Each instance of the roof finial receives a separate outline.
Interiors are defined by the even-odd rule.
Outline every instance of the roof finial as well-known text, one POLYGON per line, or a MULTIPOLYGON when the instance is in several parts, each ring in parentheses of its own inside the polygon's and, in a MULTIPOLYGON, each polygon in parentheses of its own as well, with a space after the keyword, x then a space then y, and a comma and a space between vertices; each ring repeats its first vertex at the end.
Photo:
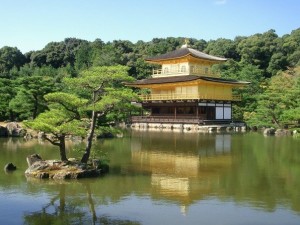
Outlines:
POLYGON ((188 48, 189 41, 186 37, 184 41, 186 43, 180 47, 182 48, 188 48))

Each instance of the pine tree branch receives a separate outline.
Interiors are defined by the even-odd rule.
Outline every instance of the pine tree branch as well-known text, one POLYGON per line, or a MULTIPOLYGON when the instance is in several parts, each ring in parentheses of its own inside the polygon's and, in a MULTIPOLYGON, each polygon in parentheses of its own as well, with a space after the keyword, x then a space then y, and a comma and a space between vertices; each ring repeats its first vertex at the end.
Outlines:
MULTIPOLYGON (((45 136, 44 138, 52 144, 52 145, 59 146, 59 143, 54 141, 49 138, 50 137, 45 136)), ((55 134, 55 136, 56 136, 56 135, 55 134)))

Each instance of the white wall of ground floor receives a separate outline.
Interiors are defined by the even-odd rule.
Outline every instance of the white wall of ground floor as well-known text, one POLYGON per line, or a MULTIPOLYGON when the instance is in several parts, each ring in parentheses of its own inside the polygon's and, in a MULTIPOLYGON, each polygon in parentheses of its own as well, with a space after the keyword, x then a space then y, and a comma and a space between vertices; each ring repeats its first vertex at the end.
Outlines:
POLYGON ((241 122, 236 122, 238 123, 231 123, 219 125, 218 124, 214 125, 204 125, 192 124, 160 123, 135 123, 131 124, 131 129, 142 130, 165 131, 168 132, 209 132, 219 132, 223 131, 230 132, 245 132, 247 128, 246 129, 246 124, 241 122))

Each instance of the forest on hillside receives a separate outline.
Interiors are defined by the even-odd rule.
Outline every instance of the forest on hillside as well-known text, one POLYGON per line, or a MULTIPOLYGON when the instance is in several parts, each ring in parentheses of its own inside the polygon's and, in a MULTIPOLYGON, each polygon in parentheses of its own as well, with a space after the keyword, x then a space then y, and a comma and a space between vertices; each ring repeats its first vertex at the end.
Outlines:
MULTIPOLYGON (((126 66, 129 76, 135 79, 148 78, 152 73, 153 66, 145 62, 145 58, 168 52, 177 49, 184 43, 185 37, 170 37, 168 38, 155 38, 148 42, 140 41, 135 43, 125 40, 116 40, 105 43, 101 39, 97 39, 92 42, 75 38, 68 38, 60 42, 50 42, 41 50, 28 52, 24 54, 16 47, 5 46, 0 49, 0 121, 8 120, 12 121, 34 119, 41 113, 49 109, 48 104, 44 96, 50 93, 65 91, 66 87, 62 81, 66 78, 75 78, 86 71, 103 66, 126 66)), ((212 55, 224 57, 228 59, 226 63, 214 67, 222 77, 252 82, 247 88, 236 91, 242 94, 243 100, 234 106, 234 119, 246 121, 250 126, 270 126, 283 127, 287 125, 292 126, 299 126, 300 120, 300 27, 290 33, 279 37, 274 30, 247 36, 238 36, 234 40, 221 38, 207 41, 200 39, 189 38, 189 47, 199 50, 212 55)), ((116 119, 112 116, 103 120, 107 121, 116 119)), ((123 112, 120 108, 119 114, 123 112)))

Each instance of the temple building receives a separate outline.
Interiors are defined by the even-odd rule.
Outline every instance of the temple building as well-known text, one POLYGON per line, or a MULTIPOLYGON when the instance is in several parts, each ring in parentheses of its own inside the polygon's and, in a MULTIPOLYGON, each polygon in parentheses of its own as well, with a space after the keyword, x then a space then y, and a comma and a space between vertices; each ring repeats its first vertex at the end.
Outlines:
POLYGON ((144 112, 143 115, 132 117, 132 127, 149 127, 172 128, 187 126, 197 129, 201 126, 216 124, 232 124, 232 104, 237 101, 241 101, 241 96, 233 94, 233 89, 238 88, 242 88, 250 82, 219 78, 219 75, 212 71, 212 66, 226 61, 227 59, 206 54, 197 50, 190 48, 185 43, 181 48, 167 53, 146 59, 148 63, 161 65, 160 69, 154 70, 151 78, 139 80, 135 82, 126 84, 129 86, 144 89, 142 92, 147 93, 140 96, 140 102, 144 112))

